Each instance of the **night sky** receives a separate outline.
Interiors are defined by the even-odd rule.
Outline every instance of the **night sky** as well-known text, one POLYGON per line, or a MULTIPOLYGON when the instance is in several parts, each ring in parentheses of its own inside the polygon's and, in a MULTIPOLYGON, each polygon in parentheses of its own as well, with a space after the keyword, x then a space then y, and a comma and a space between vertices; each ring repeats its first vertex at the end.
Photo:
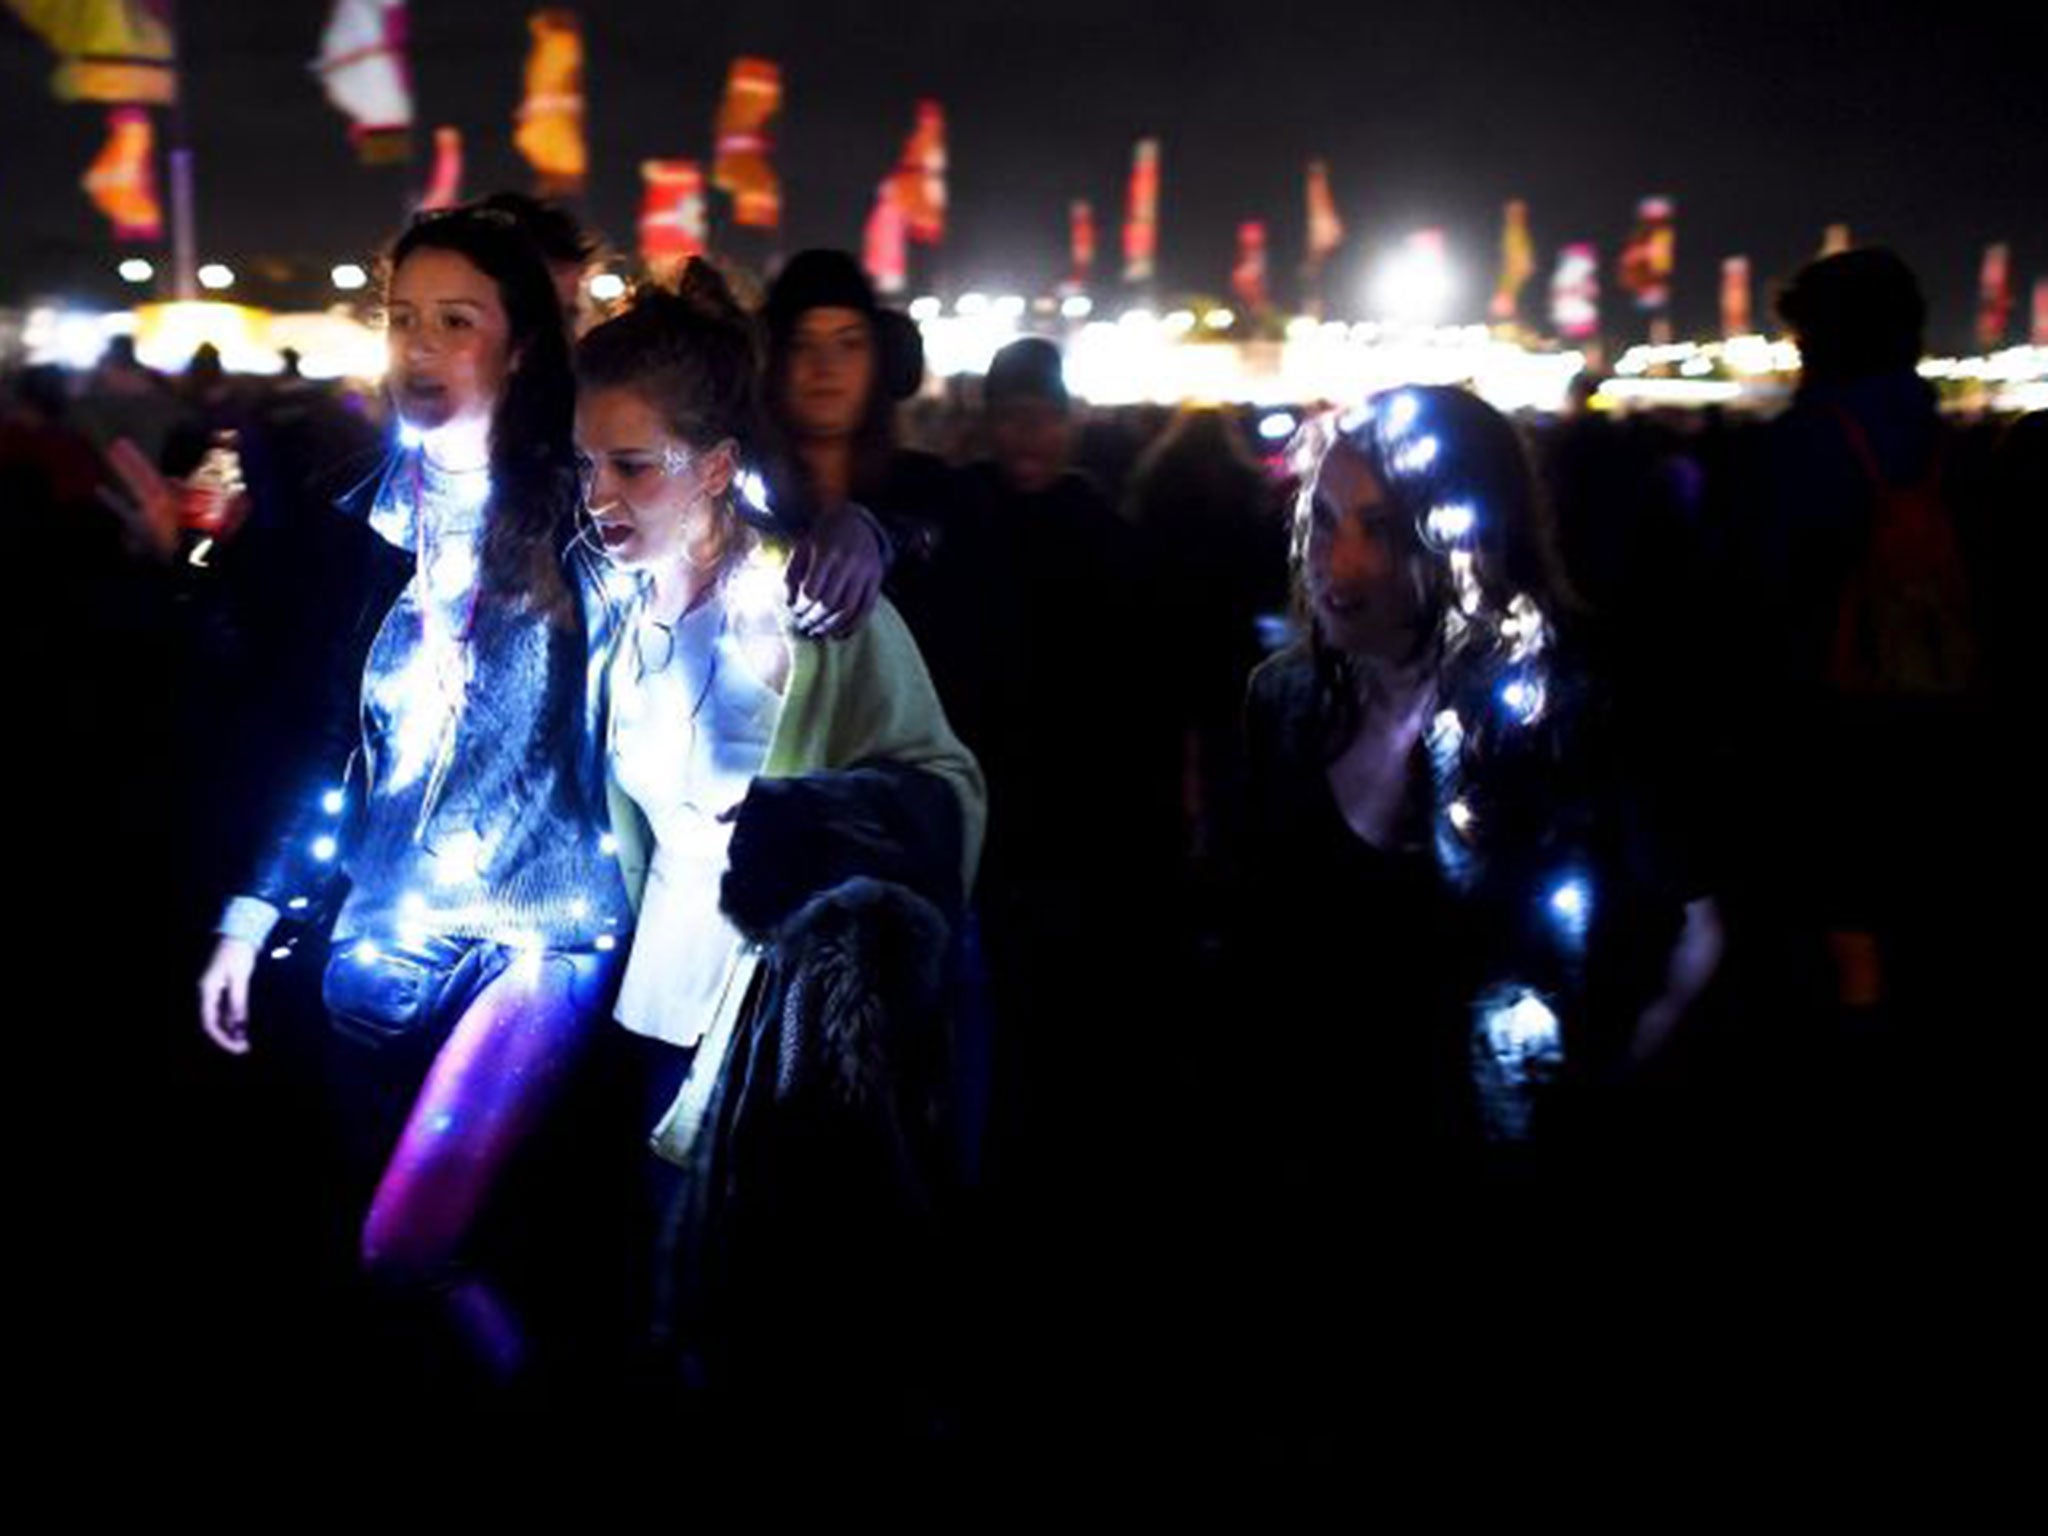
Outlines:
MULTIPOLYGON (((2010 241, 2021 303, 2048 261, 2048 31, 2025 7, 1734 0, 1690 4, 1491 0, 1406 5, 1010 3, 627 4, 583 4, 592 175, 584 210, 616 242, 631 244, 641 157, 709 155, 711 121, 729 59, 750 52, 782 62, 787 96, 779 130, 786 246, 856 243, 878 177, 892 163, 920 94, 938 96, 949 113, 951 224, 942 264, 950 285, 1043 292, 1064 272, 1067 201, 1088 196, 1098 209, 1099 280, 1118 268, 1117 227, 1132 140, 1148 132, 1163 139, 1161 269, 1167 288, 1223 292, 1239 219, 1267 219, 1276 293, 1291 301, 1302 241, 1302 162, 1325 155, 1349 238, 1330 270, 1335 309, 1355 302, 1368 260, 1414 226, 1444 226, 1464 278, 1455 319, 1478 319, 1493 279, 1502 199, 1528 198, 1543 282, 1560 242, 1590 238, 1600 246, 1613 317, 1612 258, 1640 194, 1666 190, 1679 202, 1676 316, 1680 333, 1714 328, 1719 259, 1743 251, 1764 286, 1812 253, 1831 220, 1902 251, 1930 291, 1937 348, 1965 345, 1983 244, 2010 241)), ((428 129, 449 122, 465 132, 467 193, 530 183, 509 139, 527 47, 526 5, 485 0, 416 0, 411 9, 419 158, 403 169, 362 169, 309 69, 329 7, 324 0, 186 1, 180 7, 190 136, 198 155, 200 256, 246 266, 265 253, 317 265, 369 252, 390 233, 425 174, 428 129)), ((107 272, 119 253, 77 184, 103 137, 104 108, 52 99, 49 51, 10 15, 0 18, 0 301, 19 302, 107 272)))

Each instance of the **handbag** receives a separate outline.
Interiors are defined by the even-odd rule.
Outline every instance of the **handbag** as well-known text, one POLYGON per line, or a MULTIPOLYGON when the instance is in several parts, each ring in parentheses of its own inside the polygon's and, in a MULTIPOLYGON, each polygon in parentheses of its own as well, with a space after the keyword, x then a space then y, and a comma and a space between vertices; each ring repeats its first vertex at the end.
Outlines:
POLYGON ((389 948, 360 944, 332 949, 322 977, 322 1001, 334 1025, 342 1033, 371 1047, 389 1047, 443 1029, 504 966, 504 947, 481 941, 433 938, 413 947, 389 948))

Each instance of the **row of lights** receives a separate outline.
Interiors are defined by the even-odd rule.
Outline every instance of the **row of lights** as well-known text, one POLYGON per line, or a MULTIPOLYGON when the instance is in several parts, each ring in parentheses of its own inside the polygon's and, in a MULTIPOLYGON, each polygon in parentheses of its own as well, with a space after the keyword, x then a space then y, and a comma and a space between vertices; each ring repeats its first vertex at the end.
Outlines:
MULTIPOLYGON (((232 286, 237 279, 234 271, 224 263, 210 262, 199 267, 195 275, 200 286, 210 291, 222 291, 232 286)), ((356 291, 368 286, 369 276, 365 268, 355 263, 342 263, 331 268, 330 279, 336 290, 356 291)), ((154 264, 144 258, 132 257, 119 262, 117 273, 126 282, 137 285, 150 282, 157 276, 154 264)))

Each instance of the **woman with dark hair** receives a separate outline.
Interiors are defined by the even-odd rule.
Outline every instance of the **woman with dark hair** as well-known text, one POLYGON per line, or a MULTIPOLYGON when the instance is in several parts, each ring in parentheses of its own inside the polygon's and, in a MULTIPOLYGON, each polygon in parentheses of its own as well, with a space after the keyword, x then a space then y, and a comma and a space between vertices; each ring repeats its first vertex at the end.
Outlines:
MULTIPOLYGON (((640 916, 615 1013, 638 1044, 660 1155, 692 1171, 700 1216, 726 1234, 732 1208, 790 1210, 795 1187, 818 1191, 821 1171, 837 1195, 777 1231, 815 1257, 830 1252, 829 1231, 865 1246, 862 1268, 876 1274, 888 1220, 928 1195, 931 1105, 944 1097, 931 1017, 948 934, 956 931, 979 851, 984 799, 979 767, 950 731, 909 631, 885 599, 852 635, 827 643, 801 633, 785 579, 790 531, 768 510, 765 486, 745 467, 754 441, 758 375, 753 328, 712 268, 690 264, 675 292, 651 286, 577 345, 577 432, 590 534, 613 571, 605 733, 621 864, 640 916), (909 935, 926 983, 892 988, 868 961, 909 935), (883 1194, 886 1145, 914 1188, 883 1194), (762 1158, 764 1135, 785 1153, 762 1158)), ((789 1335, 803 1309, 764 1299, 763 1290, 814 1283, 815 1267, 800 1261, 751 1264, 720 1239, 717 1255, 749 1309, 789 1335)))
POLYGON ((356 1132, 383 1165, 361 1234, 361 1264, 372 1277, 439 1296, 472 1353, 498 1377, 515 1376, 526 1358, 521 1329, 499 1290, 464 1265, 473 1233, 514 1153, 529 1140, 600 1020, 632 914, 605 827, 586 621, 562 555, 573 511, 573 383, 560 307, 545 265, 515 220, 502 213, 464 208, 415 220, 392 248, 386 295, 391 390, 400 446, 353 498, 376 538, 363 541, 369 595, 359 626, 339 640, 330 723, 320 761, 298 786, 269 853, 222 917, 219 943, 200 983, 202 1025, 224 1051, 247 1052, 250 975, 277 922, 322 918, 347 877, 321 989, 340 1044, 331 1077, 356 1132))

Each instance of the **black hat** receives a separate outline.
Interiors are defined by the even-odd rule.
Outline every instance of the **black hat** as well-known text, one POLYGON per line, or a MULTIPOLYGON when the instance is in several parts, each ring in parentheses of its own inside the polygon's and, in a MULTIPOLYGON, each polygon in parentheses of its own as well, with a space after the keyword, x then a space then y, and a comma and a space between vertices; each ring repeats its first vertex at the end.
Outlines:
POLYGON ((880 305, 867 275, 849 252, 819 247, 797 253, 781 268, 769 288, 762 311, 772 347, 784 344, 801 315, 815 308, 853 309, 868 318, 874 334, 883 384, 893 399, 906 399, 915 393, 923 378, 924 364, 921 335, 908 317, 880 305))
POLYGON ((1048 401, 1064 409, 1071 403, 1064 379, 1061 353, 1055 344, 1043 337, 1023 337, 1006 344, 993 357, 985 379, 983 393, 985 404, 992 406, 1014 399, 1036 399, 1048 401))

